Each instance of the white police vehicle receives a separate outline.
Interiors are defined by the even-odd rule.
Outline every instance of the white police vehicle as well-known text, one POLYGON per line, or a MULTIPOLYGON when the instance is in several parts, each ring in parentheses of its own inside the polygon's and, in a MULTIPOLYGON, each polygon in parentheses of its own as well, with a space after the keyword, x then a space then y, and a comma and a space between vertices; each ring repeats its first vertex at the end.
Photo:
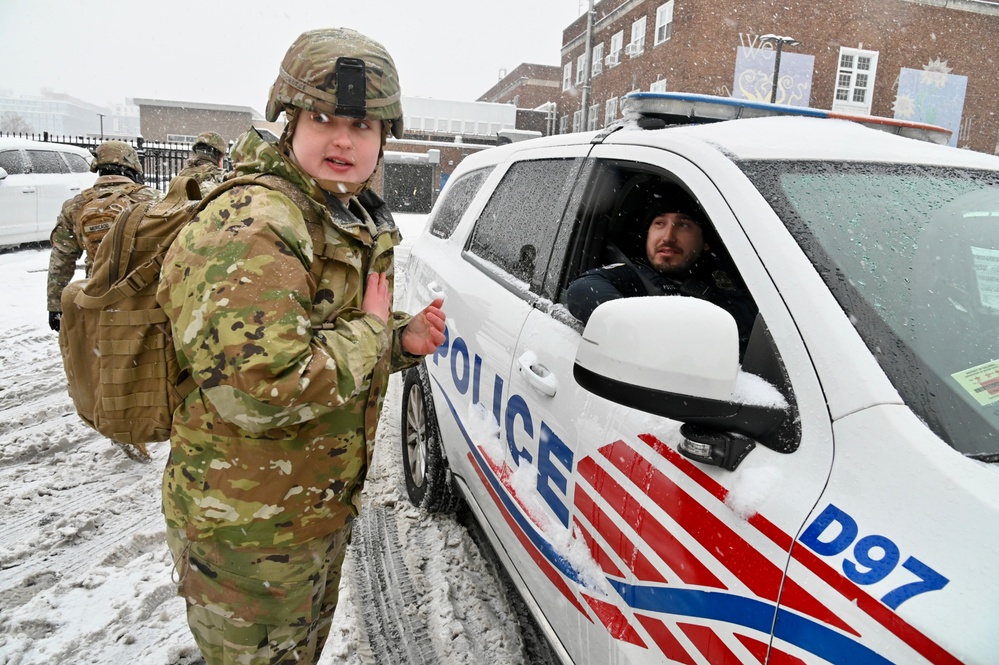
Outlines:
POLYGON ((0 247, 48 240, 55 225, 63 203, 83 190, 92 186, 98 176, 88 170, 93 157, 88 150, 74 146, 12 138, 0 138, 0 247))
POLYGON ((999 540, 999 157, 936 145, 945 129, 866 118, 888 132, 873 131, 856 121, 795 115, 643 129, 670 124, 699 105, 718 115, 735 104, 688 96, 686 110, 663 110, 684 96, 641 94, 629 102, 644 112, 609 130, 519 142, 469 156, 452 175, 409 259, 403 303, 411 312, 444 295, 448 338, 434 355, 404 377, 403 448, 408 495, 431 511, 468 503, 561 659, 568 663, 832 663, 999 663, 999 581, 994 560, 999 540), (708 302, 688 297, 632 298, 600 304, 584 328, 563 305, 568 282, 585 270, 614 260, 605 253, 635 218, 634 192, 656 180, 677 183, 697 199, 760 312, 741 363, 732 317, 708 302), (890 135, 904 130, 929 141, 890 135))

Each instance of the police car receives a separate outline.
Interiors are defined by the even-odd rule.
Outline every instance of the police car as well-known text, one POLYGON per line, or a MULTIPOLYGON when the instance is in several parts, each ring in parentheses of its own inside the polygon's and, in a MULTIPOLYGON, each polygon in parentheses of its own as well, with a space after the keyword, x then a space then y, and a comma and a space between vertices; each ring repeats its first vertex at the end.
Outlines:
POLYGON ((556 652, 565 663, 838 663, 995 663, 999 657, 999 580, 994 563, 999 537, 999 157, 946 147, 947 130, 880 118, 847 119, 698 96, 642 94, 631 96, 627 121, 603 131, 543 138, 490 149, 464 159, 450 179, 409 257, 402 303, 410 312, 444 296, 448 336, 436 353, 404 377, 402 424, 406 483, 411 500, 429 510, 447 510, 464 501, 475 515, 556 652), (759 312, 743 357, 731 315, 696 297, 635 297, 602 303, 584 326, 565 308, 566 287, 578 274, 614 260, 609 252, 635 224, 638 191, 656 181, 677 184, 700 202, 735 276, 746 286, 759 312))

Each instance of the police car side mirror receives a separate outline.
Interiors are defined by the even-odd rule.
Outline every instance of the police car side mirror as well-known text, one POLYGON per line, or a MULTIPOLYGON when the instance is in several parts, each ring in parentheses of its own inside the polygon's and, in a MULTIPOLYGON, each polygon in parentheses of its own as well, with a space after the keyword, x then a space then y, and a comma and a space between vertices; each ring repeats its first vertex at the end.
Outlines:
POLYGON ((5 179, 8 175, 7 171, 2 167, 0 167, 0 180, 1 180, 5 179))
POLYGON ((737 326, 730 314, 713 304, 698 298, 671 296, 618 299, 602 304, 593 312, 584 330, 575 360, 574 377, 584 389, 613 402, 684 423, 684 442, 678 447, 681 453, 700 462, 733 470, 755 445, 754 440, 771 435, 788 416, 788 409, 770 404, 751 404, 734 397, 740 368, 737 326))

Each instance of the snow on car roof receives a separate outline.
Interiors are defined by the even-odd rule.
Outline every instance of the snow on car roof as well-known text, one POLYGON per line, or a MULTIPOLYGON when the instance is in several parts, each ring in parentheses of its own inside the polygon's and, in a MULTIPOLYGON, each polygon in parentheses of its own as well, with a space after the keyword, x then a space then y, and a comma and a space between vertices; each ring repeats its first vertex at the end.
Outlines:
POLYGON ((635 120, 626 123, 625 128, 639 131, 618 131, 607 138, 605 142, 656 145, 667 148, 672 144, 692 142, 707 143, 734 159, 822 160, 894 163, 921 163, 945 166, 999 170, 999 157, 898 136, 843 119, 789 116, 729 120, 705 124, 676 126, 653 130, 640 130, 635 120))

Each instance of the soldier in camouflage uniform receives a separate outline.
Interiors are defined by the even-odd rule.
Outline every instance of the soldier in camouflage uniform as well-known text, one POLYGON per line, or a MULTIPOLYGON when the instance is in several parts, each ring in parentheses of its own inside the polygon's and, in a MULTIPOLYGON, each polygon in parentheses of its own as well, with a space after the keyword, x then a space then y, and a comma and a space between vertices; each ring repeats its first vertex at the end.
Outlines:
POLYGON ((216 132, 206 131, 199 135, 192 146, 190 156, 178 176, 191 176, 199 182, 203 197, 216 185, 222 182, 224 178, 224 173, 222 169, 223 162, 228 147, 224 138, 216 132))
POLYGON ((91 169, 99 174, 93 186, 70 199, 64 203, 50 238, 52 249, 49 263, 47 289, 47 305, 50 327, 58 333, 62 311, 61 294, 74 275, 77 261, 88 247, 94 251, 86 251, 85 272, 88 278, 92 271, 94 255, 97 247, 111 226, 106 222, 84 229, 80 214, 85 205, 94 198, 119 193, 121 197, 113 197, 115 209, 127 207, 136 202, 159 199, 162 195, 158 191, 143 184, 143 168, 136 152, 130 145, 120 141, 107 141, 97 147, 91 169))
POLYGON ((367 185, 378 164, 389 131, 400 137, 403 117, 394 62, 381 45, 350 29, 306 31, 289 48, 270 93, 266 116, 273 122, 283 110, 289 121, 277 145, 268 144, 254 129, 237 140, 234 179, 257 176, 261 179, 219 193, 180 234, 166 256, 157 297, 170 321, 180 364, 189 369, 198 386, 174 414, 170 453, 162 487, 168 540, 176 565, 179 592, 186 600, 189 625, 208 665, 318 662, 337 602, 341 566, 360 498, 390 372, 413 365, 443 342, 444 318, 439 299, 414 316, 391 311, 394 249, 401 238, 388 210, 367 185))

